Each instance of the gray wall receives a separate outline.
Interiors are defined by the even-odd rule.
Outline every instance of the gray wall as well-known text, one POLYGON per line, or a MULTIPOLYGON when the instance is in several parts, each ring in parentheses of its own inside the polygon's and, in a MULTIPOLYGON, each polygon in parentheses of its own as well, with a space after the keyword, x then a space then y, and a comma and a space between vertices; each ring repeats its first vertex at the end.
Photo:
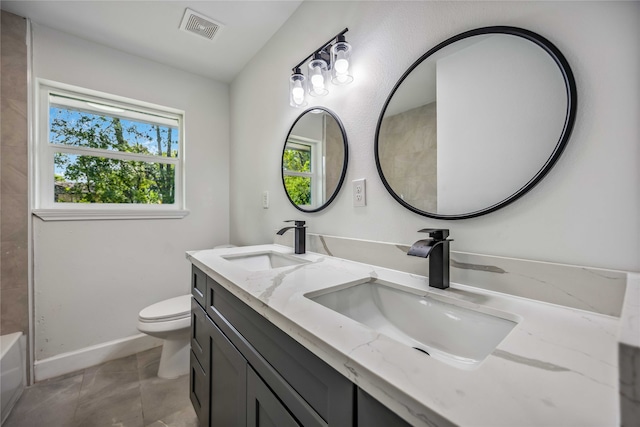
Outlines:
POLYGON ((27 69, 26 20, 3 10, 1 16, 0 102, 1 106, 1 160, 0 179, 1 185, 0 208, 0 303, 0 335, 15 332, 28 333, 28 169, 27 153, 28 141, 27 108, 27 69))
POLYGON ((380 164, 388 183, 403 200, 415 207, 427 212, 438 212, 437 139, 437 103, 432 103, 411 109, 385 118, 380 127, 380 134, 378 139, 380 164))

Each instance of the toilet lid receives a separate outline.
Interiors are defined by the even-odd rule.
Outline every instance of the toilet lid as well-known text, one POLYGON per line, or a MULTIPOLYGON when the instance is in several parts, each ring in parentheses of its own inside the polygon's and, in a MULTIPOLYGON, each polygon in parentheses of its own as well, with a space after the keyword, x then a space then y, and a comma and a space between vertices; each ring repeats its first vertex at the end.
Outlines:
POLYGON ((139 318, 144 321, 158 321, 186 317, 190 316, 191 306, 191 295, 183 295, 156 303, 145 308, 139 313, 139 318))

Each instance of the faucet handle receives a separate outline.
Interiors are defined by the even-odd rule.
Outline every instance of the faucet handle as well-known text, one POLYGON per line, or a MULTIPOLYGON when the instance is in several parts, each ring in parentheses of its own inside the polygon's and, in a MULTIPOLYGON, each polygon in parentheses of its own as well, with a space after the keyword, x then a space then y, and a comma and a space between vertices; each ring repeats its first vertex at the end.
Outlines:
POLYGON ((431 238, 435 240, 446 240, 449 235, 449 230, 447 229, 440 229, 427 228, 423 229, 417 231, 419 232, 424 232, 428 233, 431 238))
POLYGON ((296 227, 301 227, 305 226, 305 221, 299 220, 286 220, 283 222, 294 222, 296 227))

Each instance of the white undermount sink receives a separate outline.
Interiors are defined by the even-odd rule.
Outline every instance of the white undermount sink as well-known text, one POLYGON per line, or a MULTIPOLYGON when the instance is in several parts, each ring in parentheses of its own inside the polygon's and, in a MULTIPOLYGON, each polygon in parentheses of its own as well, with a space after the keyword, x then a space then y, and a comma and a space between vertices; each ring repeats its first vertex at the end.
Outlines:
POLYGON ((402 288, 398 285, 373 280, 345 288, 341 287, 310 293, 306 297, 330 309, 335 311, 434 358, 462 369, 474 369, 488 356, 516 325, 516 316, 491 310, 462 307, 458 301, 447 302, 448 298, 409 288, 402 288))
POLYGON ((308 263, 309 261, 292 256, 272 251, 266 251, 257 253, 245 254, 225 255, 221 257, 226 260, 236 264, 247 270, 254 271, 260 271, 299 265, 308 263))

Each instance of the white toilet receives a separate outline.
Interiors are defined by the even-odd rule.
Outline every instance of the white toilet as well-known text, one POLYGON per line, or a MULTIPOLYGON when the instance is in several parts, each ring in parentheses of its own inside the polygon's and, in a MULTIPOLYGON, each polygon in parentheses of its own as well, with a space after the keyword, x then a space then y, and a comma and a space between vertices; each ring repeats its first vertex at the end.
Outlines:
POLYGON ((140 311, 138 321, 138 330, 144 333, 164 340, 158 373, 158 377, 170 379, 176 378, 189 372, 190 340, 191 312, 191 295, 184 295, 156 303, 147 307, 140 311))

